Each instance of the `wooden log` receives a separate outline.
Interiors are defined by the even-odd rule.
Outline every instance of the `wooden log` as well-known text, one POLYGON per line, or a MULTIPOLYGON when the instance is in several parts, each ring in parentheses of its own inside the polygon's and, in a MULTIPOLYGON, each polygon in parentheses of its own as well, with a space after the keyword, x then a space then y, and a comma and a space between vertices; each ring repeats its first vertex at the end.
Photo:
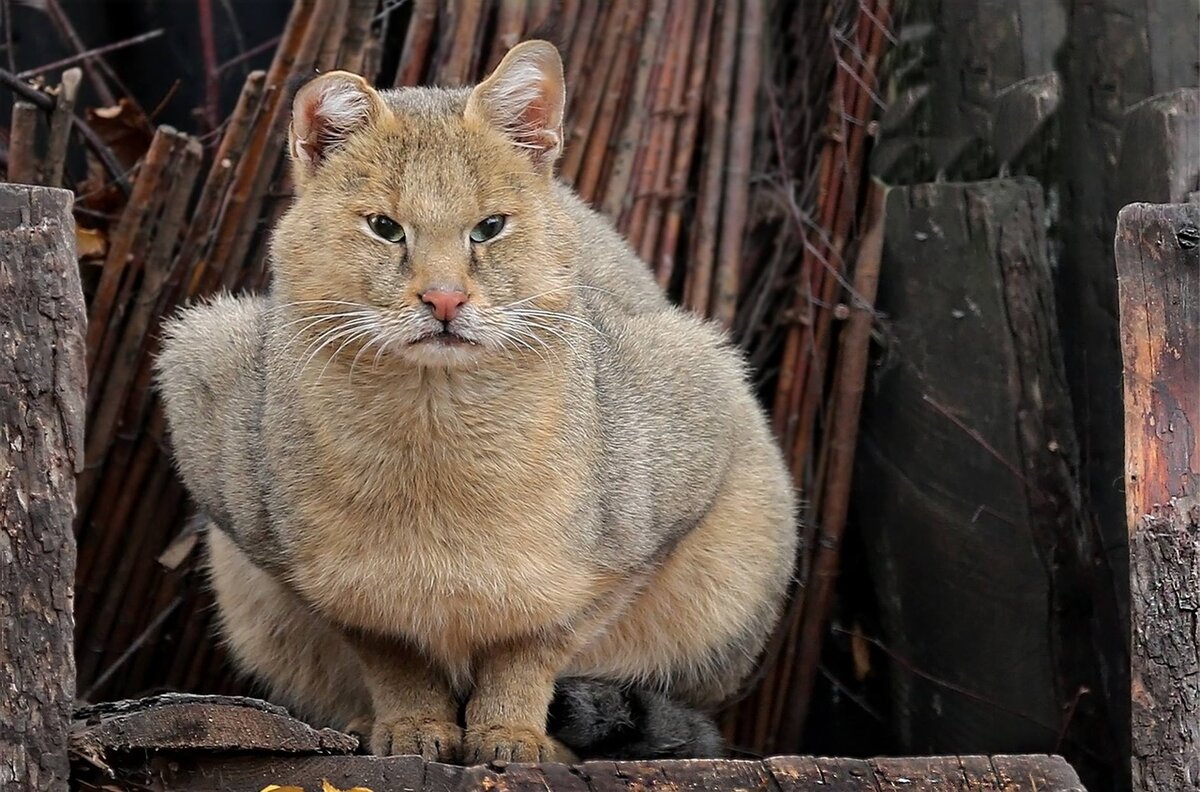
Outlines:
MULTIPOLYGON (((1056 189, 1063 200, 1057 225, 1061 248, 1056 280, 1066 366, 1081 444, 1088 450, 1087 489, 1121 591, 1128 576, 1126 501, 1121 485, 1124 477, 1123 414, 1117 284, 1112 256, 1116 216, 1122 206, 1138 201, 1179 202, 1185 197, 1118 193, 1121 169, 1117 164, 1126 148, 1121 140, 1127 111, 1145 99, 1177 88, 1200 85, 1200 42, 1194 34, 1200 21, 1200 7, 1192 0, 1107 0, 1065 4, 1069 11, 1068 36, 1058 59, 1064 87, 1060 115, 1062 147, 1056 189)), ((1128 681, 1114 683, 1113 701, 1128 681)), ((1114 670, 1128 669, 1127 663, 1114 660, 1114 670)), ((1122 597, 1123 617, 1128 613, 1128 602, 1122 597)))
POLYGON ((1119 288, 1124 380, 1127 518, 1130 534, 1132 745, 1132 775, 1134 790, 1195 789, 1200 777, 1200 633, 1195 616, 1200 606, 1200 206, 1193 204, 1163 205, 1131 204, 1118 217, 1115 249, 1119 288))
POLYGON ((1027 174, 1045 178, 1057 152, 1058 128, 1053 122, 1061 100, 1061 79, 1056 71, 1022 80, 1000 91, 996 97, 991 145, 996 162, 1006 175, 1027 174))
POLYGON ((890 321, 884 365, 864 412, 856 482, 859 521, 865 531, 867 554, 877 578, 885 628, 884 643, 893 660, 895 728, 909 750, 961 751, 979 745, 1015 751, 1033 746, 1082 745, 1116 759, 1103 698, 1086 692, 1100 690, 1097 642, 1119 655, 1121 634, 1088 635, 1093 612, 1113 611, 1111 591, 1105 592, 1102 548, 1080 513, 1078 454, 1057 340, 1040 186, 1029 180, 999 180, 981 183, 921 185, 889 193, 882 281, 877 306, 890 321), (986 629, 979 629, 980 613, 987 613, 986 629))
POLYGON ((0 379, 0 472, 0 650, 0 789, 66 791, 68 771, 66 745, 75 686, 73 654, 74 512, 75 476, 83 462, 84 395, 86 386, 83 337, 86 320, 75 250, 70 191, 14 185, 0 185, 0 379))
POLYGON ((1186 201, 1188 194, 1200 187, 1200 88, 1188 87, 1156 95, 1133 106, 1124 116, 1121 147, 1112 212, 1119 212, 1121 207, 1134 202, 1157 203, 1180 203, 1186 201))

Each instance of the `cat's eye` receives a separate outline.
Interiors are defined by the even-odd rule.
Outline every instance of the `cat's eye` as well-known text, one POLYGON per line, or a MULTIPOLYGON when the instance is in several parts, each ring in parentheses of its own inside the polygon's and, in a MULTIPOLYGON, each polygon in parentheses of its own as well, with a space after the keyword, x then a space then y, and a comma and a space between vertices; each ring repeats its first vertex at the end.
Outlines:
POLYGON ((471 231, 469 235, 471 241, 475 243, 484 243, 496 237, 504 228, 506 219, 504 215, 492 215, 479 222, 471 231))
POLYGON ((404 230, 400 223, 385 215, 375 214, 366 217, 368 226, 375 235, 384 240, 391 243, 399 243, 404 241, 405 237, 404 230))

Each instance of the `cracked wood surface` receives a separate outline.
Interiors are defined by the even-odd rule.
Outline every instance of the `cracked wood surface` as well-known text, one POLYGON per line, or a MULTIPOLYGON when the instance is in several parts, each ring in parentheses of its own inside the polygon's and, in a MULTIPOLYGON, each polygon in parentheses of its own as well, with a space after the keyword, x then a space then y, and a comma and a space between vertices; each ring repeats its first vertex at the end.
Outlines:
POLYGON ((1132 756, 1134 790, 1200 789, 1200 585, 1200 204, 1131 204, 1120 212, 1115 247, 1120 293, 1120 313, 1124 374, 1127 520, 1130 533, 1132 756))
POLYGON ((882 758, 869 760, 783 756, 760 761, 692 760, 629 762, 592 761, 579 764, 498 764, 465 768, 422 761, 419 757, 375 757, 352 754, 356 740, 329 730, 316 730, 289 717, 284 710, 256 700, 230 697, 173 695, 96 706, 77 711, 72 740, 74 780, 80 790, 157 790, 161 792, 257 792, 272 785, 319 792, 326 781, 338 789, 362 788, 377 792, 632 792, 688 790, 760 790, 764 792, 889 792, 896 789, 906 792, 1079 792, 1084 789, 1073 770, 1059 756, 1031 756, 882 758))
POLYGON ((86 321, 75 250, 70 191, 8 184, 0 186, 0 433, 0 632, 0 790, 66 790, 68 765, 65 747, 75 686, 73 654, 74 512, 75 476, 82 461, 85 376, 83 337, 86 321))

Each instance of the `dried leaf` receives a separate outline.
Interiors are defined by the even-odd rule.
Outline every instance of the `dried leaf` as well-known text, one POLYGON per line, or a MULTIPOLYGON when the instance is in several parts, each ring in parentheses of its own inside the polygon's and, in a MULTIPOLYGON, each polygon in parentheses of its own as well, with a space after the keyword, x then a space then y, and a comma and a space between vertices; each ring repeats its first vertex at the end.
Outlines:
POLYGON ((855 678, 861 683, 870 673, 871 669, 870 654, 870 645, 864 635, 860 624, 855 623, 850 636, 850 642, 855 678))
POLYGON ((78 258, 82 260, 97 259, 103 258, 107 254, 108 244, 107 236, 102 230, 88 228, 81 226, 76 226, 75 234, 76 238, 76 246, 78 258))
POLYGON ((346 790, 342 790, 334 786, 327 780, 323 780, 322 785, 322 792, 372 792, 372 790, 362 787, 355 787, 346 790))
POLYGON ((153 126, 140 109, 126 98, 121 98, 116 106, 96 108, 89 108, 86 113, 89 124, 101 139, 112 151, 116 158, 125 169, 131 168, 147 151, 153 137, 153 126))
POLYGON ((274 784, 271 784, 261 790, 261 792, 306 792, 303 788, 295 786, 282 786, 274 784))

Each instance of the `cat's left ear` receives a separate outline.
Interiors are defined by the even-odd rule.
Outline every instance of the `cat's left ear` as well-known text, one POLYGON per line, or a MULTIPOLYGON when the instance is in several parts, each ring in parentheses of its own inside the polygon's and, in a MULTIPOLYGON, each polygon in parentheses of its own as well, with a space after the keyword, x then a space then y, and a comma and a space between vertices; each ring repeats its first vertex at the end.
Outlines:
POLYGON ((505 134, 515 145, 527 150, 536 165, 549 171, 563 149, 563 120, 565 104, 565 88, 562 61, 556 48, 546 41, 532 40, 520 44, 510 50, 490 76, 472 91, 466 107, 466 116, 479 118, 505 134))

